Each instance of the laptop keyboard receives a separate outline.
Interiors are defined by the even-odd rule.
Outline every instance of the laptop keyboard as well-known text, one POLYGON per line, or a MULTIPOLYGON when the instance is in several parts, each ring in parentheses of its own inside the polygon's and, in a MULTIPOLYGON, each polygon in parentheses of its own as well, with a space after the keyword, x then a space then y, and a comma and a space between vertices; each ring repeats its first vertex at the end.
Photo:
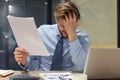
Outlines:
POLYGON ((13 75, 8 78, 11 80, 39 80, 39 77, 37 77, 29 75, 13 75))

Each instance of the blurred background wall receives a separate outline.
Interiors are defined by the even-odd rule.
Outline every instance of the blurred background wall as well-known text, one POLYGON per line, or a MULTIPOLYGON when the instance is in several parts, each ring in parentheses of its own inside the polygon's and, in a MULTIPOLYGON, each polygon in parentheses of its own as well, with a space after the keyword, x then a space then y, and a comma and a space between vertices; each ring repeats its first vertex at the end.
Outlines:
POLYGON ((90 35, 91 43, 91 47, 117 47, 117 0, 70 0, 73 2, 77 5, 81 14, 81 18, 79 28, 84 30, 85 31, 90 35))

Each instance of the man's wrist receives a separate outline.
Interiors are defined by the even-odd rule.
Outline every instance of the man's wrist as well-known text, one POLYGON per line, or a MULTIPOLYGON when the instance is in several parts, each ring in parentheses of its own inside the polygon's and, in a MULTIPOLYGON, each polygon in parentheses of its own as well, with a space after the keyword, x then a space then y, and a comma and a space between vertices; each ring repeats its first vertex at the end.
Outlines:
POLYGON ((22 69, 28 72, 29 71, 28 66, 28 64, 24 65, 22 65, 22 64, 18 62, 18 63, 22 69))
POLYGON ((77 35, 76 32, 71 32, 71 34, 70 32, 68 36, 69 38, 70 43, 71 42, 77 39, 77 35))

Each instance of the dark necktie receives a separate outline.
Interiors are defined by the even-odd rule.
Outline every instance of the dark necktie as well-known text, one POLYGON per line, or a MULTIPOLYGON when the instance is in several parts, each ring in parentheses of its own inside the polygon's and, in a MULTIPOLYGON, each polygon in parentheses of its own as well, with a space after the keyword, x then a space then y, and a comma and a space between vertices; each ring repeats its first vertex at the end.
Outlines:
POLYGON ((56 46, 56 47, 53 58, 51 68, 51 70, 62 70, 62 66, 63 58, 63 37, 61 37, 56 46))

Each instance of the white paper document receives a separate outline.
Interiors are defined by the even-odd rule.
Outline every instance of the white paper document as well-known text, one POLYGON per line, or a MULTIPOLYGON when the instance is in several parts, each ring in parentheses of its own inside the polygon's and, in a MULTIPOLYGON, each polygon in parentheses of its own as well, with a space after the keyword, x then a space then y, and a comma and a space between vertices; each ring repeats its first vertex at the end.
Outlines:
POLYGON ((4 76, 3 77, 13 73, 15 72, 12 70, 1 70, 0 68, 0 76, 4 76))
POLYGON ((73 74, 72 73, 68 72, 62 72, 60 73, 41 73, 39 74, 40 76, 41 77, 45 80, 70 80, 71 78, 72 77, 68 75, 73 74), (70 79, 65 79, 66 75, 67 76, 69 76, 69 77, 70 79))
POLYGON ((73 74, 70 72, 64 72, 56 73, 50 72, 52 73, 41 73, 39 74, 41 78, 43 78, 45 80, 87 80, 87 75, 78 73, 77 74, 73 74))
POLYGON ((35 22, 33 17, 25 18, 21 17, 17 17, 9 16, 7 17, 11 27, 17 43, 19 47, 21 47, 25 49, 30 55, 49 56, 49 53, 47 49, 42 41, 42 40, 38 32, 35 22))

